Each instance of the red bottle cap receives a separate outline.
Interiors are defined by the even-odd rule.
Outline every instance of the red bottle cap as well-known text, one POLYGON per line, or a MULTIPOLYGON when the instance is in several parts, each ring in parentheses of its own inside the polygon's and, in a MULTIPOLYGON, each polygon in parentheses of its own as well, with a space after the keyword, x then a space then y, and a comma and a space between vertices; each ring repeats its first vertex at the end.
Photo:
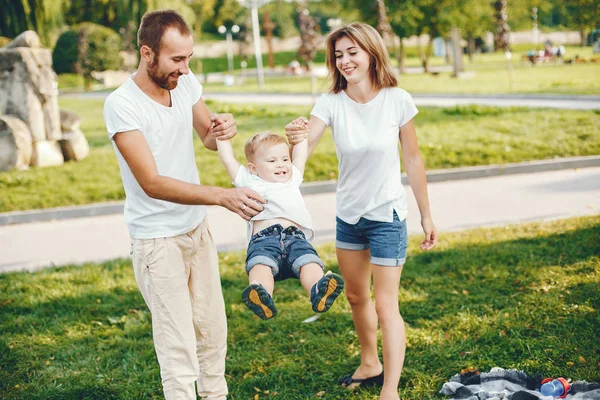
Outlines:
MULTIPOLYGON (((560 381, 564 388, 564 390, 563 395, 559 396, 559 398, 565 398, 570 390, 571 389, 571 385, 570 384, 565 378, 559 377, 560 378, 555 378, 559 381, 560 381)), ((553 380, 553 378, 546 378, 540 383, 543 384, 549 382, 553 380)))

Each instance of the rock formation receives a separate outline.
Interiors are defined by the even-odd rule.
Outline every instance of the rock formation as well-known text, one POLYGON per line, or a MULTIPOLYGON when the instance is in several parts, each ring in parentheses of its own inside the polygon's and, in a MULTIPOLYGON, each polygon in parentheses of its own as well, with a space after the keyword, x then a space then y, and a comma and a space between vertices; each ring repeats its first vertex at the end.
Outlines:
MULTIPOLYGON (((66 160, 72 159, 77 160, 84 158, 89 151, 85 137, 79 129, 79 122, 73 127, 61 123, 61 113, 58 106, 58 96, 56 75, 52 68, 52 54, 50 50, 41 47, 39 37, 34 31, 25 31, 0 50, 0 170, 9 170, 15 168, 25 168, 29 166, 42 166, 61 165, 66 160), (67 159, 62 153, 69 154, 67 159), (29 133, 29 139, 23 138, 29 133)), ((71 120, 78 117, 70 116, 71 120)))

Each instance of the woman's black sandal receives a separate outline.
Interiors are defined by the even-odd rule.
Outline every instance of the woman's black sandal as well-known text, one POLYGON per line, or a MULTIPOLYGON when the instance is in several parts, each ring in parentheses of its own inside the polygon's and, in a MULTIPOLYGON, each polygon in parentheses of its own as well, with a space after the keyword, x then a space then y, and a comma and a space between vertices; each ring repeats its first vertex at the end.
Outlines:
POLYGON ((356 383, 361 387, 383 386, 384 376, 383 370, 379 375, 360 379, 356 378, 352 378, 352 374, 343 377, 339 380, 339 384, 345 387, 347 387, 355 383, 356 383))

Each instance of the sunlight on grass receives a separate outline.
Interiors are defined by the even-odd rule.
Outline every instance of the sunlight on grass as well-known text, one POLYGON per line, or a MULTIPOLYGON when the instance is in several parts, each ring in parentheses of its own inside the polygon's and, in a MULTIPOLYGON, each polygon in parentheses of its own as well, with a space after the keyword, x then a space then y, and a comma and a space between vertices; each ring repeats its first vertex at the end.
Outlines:
MULTIPOLYGON (((401 312, 407 324, 408 350, 400 387, 402 398, 435 400, 443 382, 467 366, 484 372, 495 366, 520 369, 528 373, 594 381, 600 376, 600 346, 596 340, 600 325, 600 241, 600 216, 589 217, 441 234, 439 247, 428 253, 418 250, 418 237, 411 238, 399 296, 401 312)), ((12 273, 0 275, 0 398, 21 399, 162 399, 159 374, 151 337, 150 315, 138 291, 128 259, 101 264, 53 268, 34 273, 12 273)), ((278 283, 274 298, 280 313, 273 321, 261 321, 242 305, 240 294, 248 281, 243 269, 244 252, 220 254, 222 282, 229 324, 227 374, 232 399, 266 398, 297 399, 313 397, 319 392, 322 399, 376 399, 376 388, 349 393, 336 384, 339 377, 352 371, 359 364, 359 345, 344 294, 329 312, 310 325, 300 322, 312 314, 308 298, 296 280, 278 283)), ((332 243, 318 247, 329 269, 338 270, 332 243)))

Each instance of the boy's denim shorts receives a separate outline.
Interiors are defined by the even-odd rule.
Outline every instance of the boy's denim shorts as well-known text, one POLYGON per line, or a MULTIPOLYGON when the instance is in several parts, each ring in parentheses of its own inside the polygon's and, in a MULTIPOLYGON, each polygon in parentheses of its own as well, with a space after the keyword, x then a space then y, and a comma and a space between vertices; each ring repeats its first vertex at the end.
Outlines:
POLYGON ((291 278, 299 278, 301 267, 312 262, 320 265, 322 269, 324 265, 312 245, 307 241, 303 232, 295 226, 290 226, 284 229, 281 224, 275 224, 253 235, 250 240, 247 251, 246 264, 246 272, 248 273, 257 263, 271 267, 275 282, 291 278))
POLYGON ((402 266, 406 260, 407 238, 407 228, 405 219, 401 221, 394 210, 392 222, 384 222, 374 221, 362 218, 354 225, 349 224, 336 217, 336 247, 341 249, 350 250, 363 250, 370 249, 370 260, 372 264, 383 266, 402 266))

